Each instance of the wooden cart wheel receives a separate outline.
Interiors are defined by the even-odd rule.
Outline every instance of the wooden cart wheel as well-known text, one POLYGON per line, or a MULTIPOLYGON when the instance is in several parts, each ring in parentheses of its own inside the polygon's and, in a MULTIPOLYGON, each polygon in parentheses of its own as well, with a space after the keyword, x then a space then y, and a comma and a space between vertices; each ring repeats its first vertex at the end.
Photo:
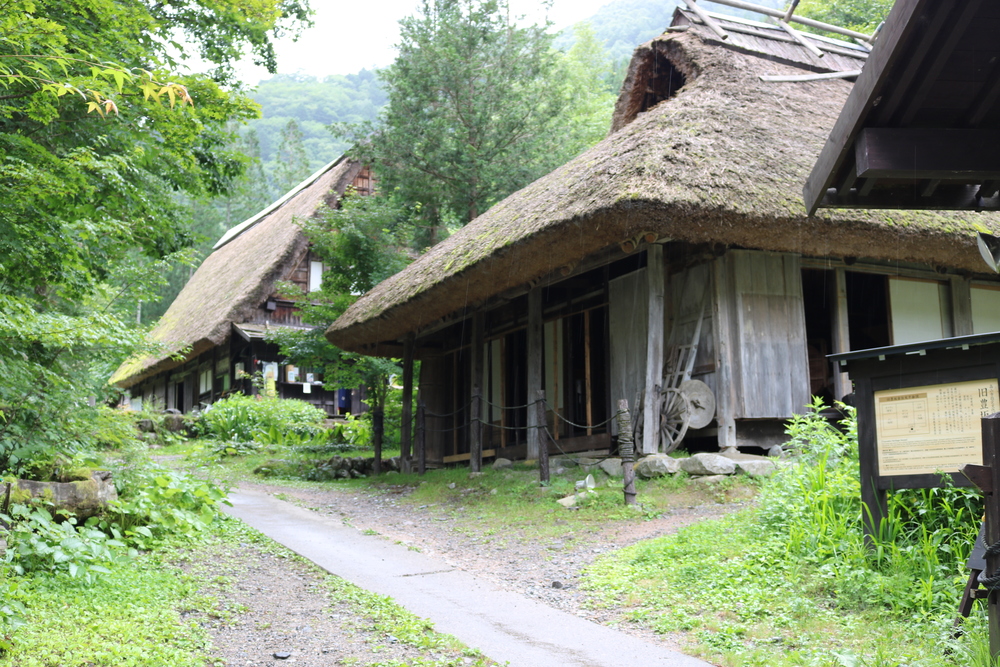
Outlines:
POLYGON ((660 437, 660 448, 662 452, 668 454, 675 450, 681 443, 689 426, 691 415, 691 409, 688 401, 680 391, 669 387, 661 392, 660 437))

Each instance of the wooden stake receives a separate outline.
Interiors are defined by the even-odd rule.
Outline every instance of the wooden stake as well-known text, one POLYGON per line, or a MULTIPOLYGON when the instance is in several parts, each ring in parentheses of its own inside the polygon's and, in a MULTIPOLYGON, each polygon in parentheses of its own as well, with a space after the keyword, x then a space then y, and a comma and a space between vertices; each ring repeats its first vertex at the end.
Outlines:
POLYGON ((536 403, 536 420, 539 446, 538 451, 538 459, 540 479, 541 483, 546 484, 550 481, 548 448, 549 446, 549 438, 545 428, 546 421, 545 412, 545 394, 544 390, 538 390, 535 395, 536 403))
POLYGON ((637 494, 635 487, 635 478, 634 465, 635 453, 632 432, 631 418, 628 408, 628 401, 622 398, 618 403, 618 413, 617 417, 619 453, 622 459, 624 498, 626 505, 635 505, 637 494))
POLYGON ((590 316, 591 312, 589 310, 584 312, 584 318, 585 338, 584 342, 585 372, 586 409, 587 429, 587 436, 593 435, 591 426, 593 422, 591 366, 591 349, 590 316))
POLYGON ((372 411, 372 437, 374 449, 373 475, 377 477, 381 474, 381 462, 384 427, 384 414, 382 408, 377 408, 372 411))

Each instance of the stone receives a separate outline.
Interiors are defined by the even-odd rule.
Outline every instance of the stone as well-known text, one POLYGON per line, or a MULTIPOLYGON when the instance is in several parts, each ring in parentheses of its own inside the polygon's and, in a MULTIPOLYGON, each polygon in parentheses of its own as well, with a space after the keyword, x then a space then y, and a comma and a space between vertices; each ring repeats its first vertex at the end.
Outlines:
POLYGON ((640 459, 634 470, 637 475, 646 479, 665 476, 669 474, 674 474, 680 470, 680 461, 664 454, 652 454, 640 459))
POLYGON ((566 468, 573 467, 578 465, 576 461, 572 457, 567 455, 552 457, 550 460, 550 464, 557 464, 566 468))
POLYGON ((281 652, 275 652, 273 655, 274 658, 280 660, 285 660, 291 657, 291 652, 279 651, 281 652))
POLYGON ((509 469, 513 468, 513 463, 510 459, 502 458, 496 458, 492 465, 493 469, 496 470, 509 469))
POLYGON ((140 419, 137 423, 137 427, 140 432, 145 433, 150 433, 155 431, 155 427, 153 421, 147 418, 143 418, 145 419, 140 419))
POLYGON ((89 480, 62 482, 46 482, 18 479, 11 493, 11 502, 22 503, 31 498, 38 498, 52 503, 54 509, 68 512, 80 519, 85 519, 96 515, 106 508, 108 504, 119 499, 109 471, 95 471, 89 480))
POLYGON ((729 478, 729 476, 724 474, 719 474, 715 475, 705 475, 692 477, 692 482, 696 482, 700 484, 714 484, 729 478))
POLYGON ((453 482, 447 485, 448 488, 453 490, 457 488, 457 484, 453 482))
POLYGON ((736 463, 732 460, 718 454, 701 452, 690 457, 680 460, 680 468, 691 475, 730 475, 735 473, 736 469, 736 463))
POLYGON ((169 413, 164 415, 162 422, 164 428, 170 432, 177 432, 182 431, 185 427, 184 417, 180 414, 169 413))
POLYGON ((781 458, 784 454, 784 449, 779 445, 775 445, 768 449, 768 456, 770 457, 781 458))
MULTIPOLYGON (((577 501, 578 494, 573 494, 557 500, 556 502, 564 507, 569 508, 574 507, 577 501)), ((590 494, 594 494, 597 492, 590 490, 586 492, 590 494)))
POLYGON ((611 477, 623 477, 622 459, 618 458, 609 458, 604 460, 599 464, 599 468, 611 477))
POLYGON ((485 473, 481 471, 474 471, 469 473, 468 478, 472 479, 484 476, 485 473))
POLYGON ((567 473, 567 468, 560 466, 558 467, 557 467, 552 470, 552 474, 561 476, 567 473))
POLYGON ((747 460, 735 461, 739 472, 751 477, 767 477, 773 474, 777 469, 777 464, 773 460, 747 460))
POLYGON ((563 588, 563 584, 559 581, 553 581, 552 584, 552 588, 557 589, 561 589, 563 588))

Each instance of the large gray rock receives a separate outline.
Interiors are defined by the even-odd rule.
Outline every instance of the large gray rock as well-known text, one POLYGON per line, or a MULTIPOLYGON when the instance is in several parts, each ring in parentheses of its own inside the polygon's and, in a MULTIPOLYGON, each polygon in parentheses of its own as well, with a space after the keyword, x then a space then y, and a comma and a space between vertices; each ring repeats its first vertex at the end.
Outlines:
POLYGON ((691 475, 730 475, 736 472, 736 463, 730 459, 718 454, 704 452, 695 454, 688 458, 680 460, 680 468, 691 475))
POLYGON ((777 467, 776 463, 772 460, 737 460, 736 465, 740 473, 745 474, 751 477, 766 477, 771 475, 776 471, 777 467))
POLYGON ((692 477, 691 481, 695 483, 707 485, 712 485, 723 481, 730 478, 728 475, 719 474, 715 475, 698 476, 692 477))
POLYGON ((509 469, 513 467, 513 463, 511 460, 501 457, 494 460, 492 467, 495 470, 509 469))
POLYGON ((599 464, 599 468, 611 477, 623 477, 622 459, 618 458, 609 458, 604 460, 599 464))
POLYGON ((169 413, 164 415, 162 423, 165 429, 170 432, 178 432, 184 429, 185 425, 184 417, 180 414, 171 414, 169 413))
POLYGON ((664 476, 678 472, 680 468, 679 460, 664 454, 652 454, 641 459, 636 466, 636 474, 647 479, 664 476))

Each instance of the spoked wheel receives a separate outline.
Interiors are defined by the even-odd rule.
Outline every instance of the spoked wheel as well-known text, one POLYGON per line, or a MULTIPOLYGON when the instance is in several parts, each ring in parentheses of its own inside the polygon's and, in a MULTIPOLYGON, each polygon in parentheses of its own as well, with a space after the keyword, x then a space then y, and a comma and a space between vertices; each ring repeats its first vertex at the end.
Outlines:
POLYGON ((660 448, 663 453, 669 453, 675 450, 681 443, 688 429, 691 417, 691 407, 686 397, 677 389, 669 388, 662 391, 661 395, 660 428, 660 448))

